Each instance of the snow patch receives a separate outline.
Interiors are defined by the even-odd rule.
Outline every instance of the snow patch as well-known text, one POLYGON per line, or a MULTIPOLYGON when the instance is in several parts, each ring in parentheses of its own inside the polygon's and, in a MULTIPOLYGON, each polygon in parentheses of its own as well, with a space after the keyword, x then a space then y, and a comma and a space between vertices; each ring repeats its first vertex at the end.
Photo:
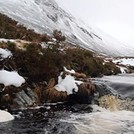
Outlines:
POLYGON ((8 111, 0 110, 0 122, 5 122, 10 121, 14 119, 14 116, 7 112, 8 111))
POLYGON ((12 54, 8 49, 4 49, 0 48, 0 58, 4 59, 12 56, 12 54))
POLYGON ((128 71, 128 69, 126 67, 116 66, 119 67, 122 74, 126 74, 128 71))
MULTIPOLYGON (((58 91, 60 91, 67 92, 68 96, 69 94, 73 94, 73 92, 78 92, 78 86, 76 85, 79 85, 83 83, 84 82, 75 80, 75 78, 74 77, 70 75, 66 75, 64 79, 61 77, 63 73, 62 71, 60 75, 58 78, 58 82, 57 86, 56 84, 54 88, 58 91)), ((69 70, 64 67, 64 70, 70 73, 75 73, 75 71, 73 70, 69 70)))
POLYGON ((21 76, 15 71, 10 72, 5 70, 0 70, 0 83, 6 85, 4 86, 8 86, 12 85, 16 87, 18 87, 22 85, 24 82, 25 84, 25 79, 21 76))
POLYGON ((14 42, 14 40, 12 39, 8 39, 0 38, 0 42, 7 42, 5 43, 10 42, 14 42))

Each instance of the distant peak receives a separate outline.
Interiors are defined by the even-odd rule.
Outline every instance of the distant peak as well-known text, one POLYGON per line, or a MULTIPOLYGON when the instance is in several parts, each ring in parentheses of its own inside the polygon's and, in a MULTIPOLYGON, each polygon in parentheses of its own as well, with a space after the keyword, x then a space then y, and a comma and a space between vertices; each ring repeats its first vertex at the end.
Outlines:
POLYGON ((58 5, 55 0, 34 0, 35 2, 39 4, 52 5, 56 7, 58 7, 58 5))

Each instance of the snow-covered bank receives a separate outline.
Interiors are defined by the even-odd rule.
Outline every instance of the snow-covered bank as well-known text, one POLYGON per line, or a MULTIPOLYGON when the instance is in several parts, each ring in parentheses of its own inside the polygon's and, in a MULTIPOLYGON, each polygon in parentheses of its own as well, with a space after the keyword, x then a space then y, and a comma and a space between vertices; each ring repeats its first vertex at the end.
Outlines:
POLYGON ((0 122, 5 122, 10 121, 14 119, 14 116, 7 112, 8 111, 0 110, 0 122))
POLYGON ((125 67, 119 66, 116 66, 120 68, 121 74, 126 74, 128 71, 129 70, 125 67))
POLYGON ((127 66, 134 66, 134 58, 122 58, 114 60, 113 61, 114 63, 127 66))

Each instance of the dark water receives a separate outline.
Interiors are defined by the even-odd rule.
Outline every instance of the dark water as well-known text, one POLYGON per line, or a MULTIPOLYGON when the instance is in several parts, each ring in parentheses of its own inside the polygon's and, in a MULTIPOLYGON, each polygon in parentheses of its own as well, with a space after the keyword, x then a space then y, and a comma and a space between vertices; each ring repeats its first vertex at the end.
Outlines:
MULTIPOLYGON (((71 109, 65 106, 58 108, 60 106, 50 106, 50 109, 45 106, 37 109, 25 110, 13 111, 12 115, 15 115, 15 120, 8 122, 4 123, 0 123, 0 134, 134 134, 134 112, 130 111, 117 111, 111 112, 105 109, 103 109, 99 107, 94 107, 92 108, 96 111, 94 112, 90 113, 89 111, 84 112, 80 111, 76 112, 68 109, 71 109), (97 111, 101 111, 99 112, 95 112, 97 111)), ((104 83, 105 83, 112 88, 110 89, 117 91, 117 93, 123 97, 128 97, 134 99, 134 76, 133 74, 131 75, 111 76, 107 76, 103 78, 94 80, 96 81, 104 83)), ((130 105, 134 106, 134 103, 130 105)))
POLYGON ((41 108, 39 109, 25 110, 21 110, 21 112, 13 112, 15 116, 15 120, 4 123, 0 123, 0 134, 69 134, 73 134, 74 128, 73 126, 67 123, 60 122, 60 120, 68 117, 71 113, 72 112, 62 110, 60 111, 53 111, 55 112, 50 111, 46 111, 45 108, 41 108))
POLYGON ((98 80, 104 81, 104 82, 115 90, 120 95, 124 98, 128 97, 134 99, 134 74, 125 74, 121 75, 109 76, 105 76, 102 78, 98 80))

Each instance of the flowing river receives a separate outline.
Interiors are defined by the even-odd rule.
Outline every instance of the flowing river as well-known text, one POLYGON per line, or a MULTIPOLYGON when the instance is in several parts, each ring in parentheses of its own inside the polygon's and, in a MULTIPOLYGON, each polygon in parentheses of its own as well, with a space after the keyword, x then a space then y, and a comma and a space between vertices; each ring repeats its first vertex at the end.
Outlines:
MULTIPOLYGON (((15 111, 14 110, 12 114, 15 116, 15 120, 3 123, 0 123, 0 134, 134 134, 134 74, 123 74, 125 75, 111 76, 105 76, 102 78, 97 78, 93 79, 94 82, 104 84, 110 87, 106 90, 111 90, 115 96, 109 95, 104 96, 100 99, 99 104, 100 102, 100 106, 94 105, 90 105, 89 109, 83 110, 73 110, 68 106, 63 106, 62 104, 58 105, 44 106, 38 108, 26 110, 27 109, 15 111), (91 108, 92 108, 92 112, 90 112, 90 108, 91 108)), ((81 106, 77 106, 77 109, 81 107, 81 106)), ((89 107, 88 105, 85 107, 89 107)))

